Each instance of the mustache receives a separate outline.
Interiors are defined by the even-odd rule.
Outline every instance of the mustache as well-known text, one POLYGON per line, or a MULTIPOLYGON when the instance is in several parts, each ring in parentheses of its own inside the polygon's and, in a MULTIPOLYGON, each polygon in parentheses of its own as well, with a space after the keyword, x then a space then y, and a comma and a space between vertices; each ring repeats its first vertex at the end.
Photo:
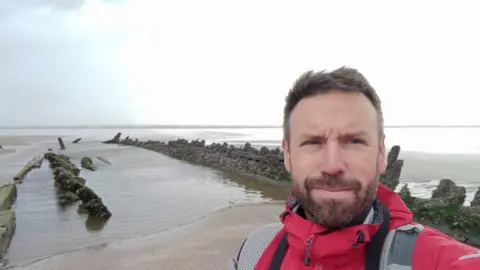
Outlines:
POLYGON ((362 187, 361 183, 355 179, 345 177, 344 175, 338 174, 332 175, 324 174, 319 177, 308 177, 304 183, 306 191, 312 190, 314 188, 328 187, 329 188, 341 188, 350 189, 354 191, 360 191, 362 187))

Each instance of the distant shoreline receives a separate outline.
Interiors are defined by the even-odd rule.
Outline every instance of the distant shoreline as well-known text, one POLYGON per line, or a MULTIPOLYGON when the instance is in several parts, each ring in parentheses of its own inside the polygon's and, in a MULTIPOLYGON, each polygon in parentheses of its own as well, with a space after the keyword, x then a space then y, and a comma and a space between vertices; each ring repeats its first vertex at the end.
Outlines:
MULTIPOLYGON (((266 129, 275 128, 282 128, 282 126, 276 125, 102 125, 98 126, 92 125, 78 125, 76 126, 10 126, 0 127, 0 130, 4 129, 5 130, 33 129, 223 129, 260 128, 266 129)), ((480 125, 386 125, 385 128, 480 128, 480 125)))

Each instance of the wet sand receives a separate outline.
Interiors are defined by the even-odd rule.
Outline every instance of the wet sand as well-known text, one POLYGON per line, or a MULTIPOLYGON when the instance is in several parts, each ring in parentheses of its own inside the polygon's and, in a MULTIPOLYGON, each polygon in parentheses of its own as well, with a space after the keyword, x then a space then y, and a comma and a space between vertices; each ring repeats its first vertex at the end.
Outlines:
POLYGON ((8 136, 0 135, 0 146, 2 146, 2 148, 0 148, 0 156, 11 154, 16 152, 18 147, 46 141, 50 141, 55 140, 55 136, 8 136))
POLYGON ((0 151, 0 156, 3 155, 11 154, 12 153, 16 152, 16 149, 14 148, 1 148, 0 151))
POLYGON ((56 139, 56 137, 52 136, 6 136, 0 135, 0 145, 5 146, 19 146, 26 145, 38 142, 47 141, 51 141, 56 139))
POLYGON ((226 269, 228 259, 235 256, 244 238, 257 227, 270 222, 275 222, 279 220, 279 215, 285 207, 278 203, 265 203, 254 205, 237 205, 208 215, 193 222, 161 233, 112 243, 91 248, 83 249, 53 256, 27 265, 8 268, 17 270, 66 269, 74 270, 89 269, 115 270, 120 269, 145 269, 166 270, 173 269, 177 270, 198 269, 222 270, 226 269))
MULTIPOLYGON (((101 197, 114 216, 106 223, 98 222, 94 219, 77 213, 77 204, 66 207, 58 206, 57 192, 53 183, 52 171, 46 162, 42 168, 33 170, 18 187, 18 198, 12 208, 16 214, 16 231, 6 257, 6 263, 10 266, 25 265, 46 257, 80 249, 157 233, 188 223, 206 214, 213 213, 230 205, 245 203, 260 203, 273 200, 262 191, 261 185, 245 184, 239 179, 232 179, 221 172, 172 159, 154 152, 132 147, 122 147, 86 141, 78 144, 66 143, 67 148, 61 152, 69 156, 73 162, 79 166, 81 158, 87 155, 93 157, 101 156, 111 159, 113 166, 93 159, 98 169, 94 172, 81 170, 81 176, 87 180, 87 184, 101 197)), ((42 143, 20 148, 19 153, 0 160, 0 181, 3 175, 9 182, 31 156, 44 153, 48 147, 58 151, 58 141, 48 143, 42 143)))

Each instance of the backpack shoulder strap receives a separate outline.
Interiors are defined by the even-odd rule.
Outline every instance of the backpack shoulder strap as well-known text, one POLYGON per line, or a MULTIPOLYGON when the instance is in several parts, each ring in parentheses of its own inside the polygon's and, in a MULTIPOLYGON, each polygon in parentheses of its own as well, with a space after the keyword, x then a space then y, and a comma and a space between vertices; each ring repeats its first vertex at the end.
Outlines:
POLYGON ((377 200, 376 205, 380 211, 382 219, 382 222, 377 232, 373 235, 371 239, 367 246, 367 254, 365 262, 365 270, 376 270, 380 269, 381 255, 384 244, 389 232, 390 214, 388 208, 383 205, 377 200))
POLYGON ((240 249, 236 259, 232 259, 229 264, 229 270, 254 270, 255 267, 261 256, 273 239, 283 227, 282 223, 278 222, 265 225, 253 231, 245 240, 240 249))
POLYGON ((285 256, 288 248, 288 234, 286 231, 282 236, 275 252, 273 255, 273 257, 269 266, 269 270, 280 270, 285 256))
POLYGON ((390 231, 386 238, 384 243, 380 260, 380 270, 408 270, 412 269, 412 264, 413 252, 416 241, 419 234, 424 228, 421 224, 407 224, 390 231))

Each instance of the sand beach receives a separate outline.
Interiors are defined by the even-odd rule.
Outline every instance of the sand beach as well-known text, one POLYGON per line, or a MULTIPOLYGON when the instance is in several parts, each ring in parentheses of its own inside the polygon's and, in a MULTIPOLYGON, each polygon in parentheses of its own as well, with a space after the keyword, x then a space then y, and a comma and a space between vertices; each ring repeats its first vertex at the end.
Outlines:
POLYGON ((278 221, 278 216, 284 208, 282 204, 259 204, 255 205, 242 205, 230 207, 200 218, 195 221, 161 233, 112 243, 65 253, 46 258, 28 265, 15 267, 6 269, 25 270, 69 269, 73 270, 92 269, 117 270, 123 269, 128 270, 132 269, 179 270, 202 269, 221 270, 226 269, 228 259, 235 256, 243 240, 252 230, 264 224, 278 221))
POLYGON ((51 141, 55 140, 55 136, 20 136, 4 135, 0 135, 0 156, 10 154, 17 152, 18 148, 20 147, 29 145, 42 142, 51 141))

